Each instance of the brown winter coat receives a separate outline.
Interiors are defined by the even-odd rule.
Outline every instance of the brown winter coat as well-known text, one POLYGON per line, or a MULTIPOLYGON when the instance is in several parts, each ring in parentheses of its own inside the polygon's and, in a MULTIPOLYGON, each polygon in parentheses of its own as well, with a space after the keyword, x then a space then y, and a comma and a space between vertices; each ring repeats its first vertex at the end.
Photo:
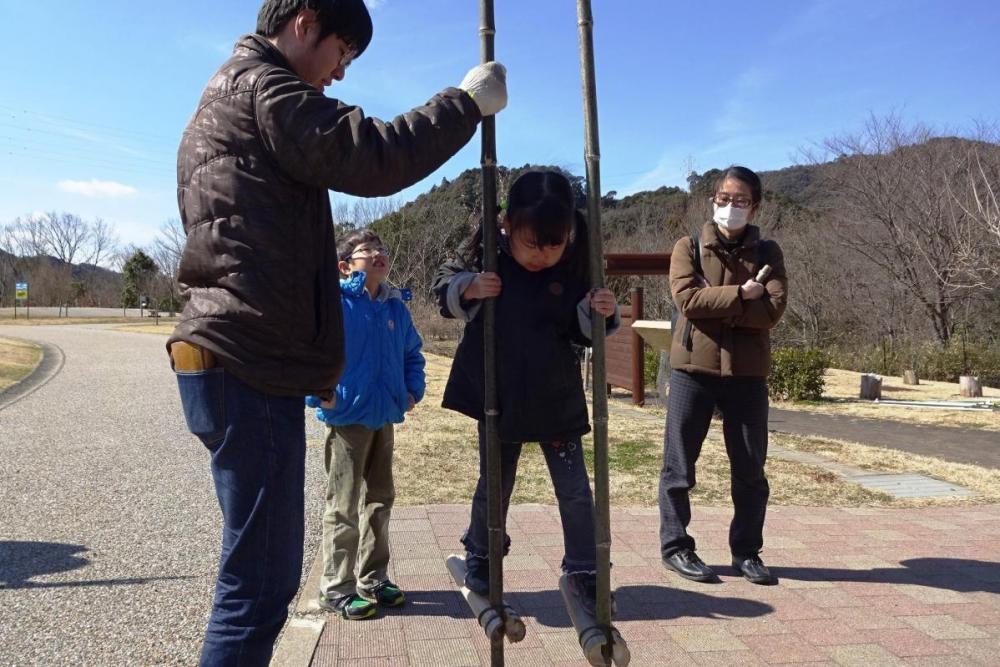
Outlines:
POLYGON ((389 195, 421 180, 458 151, 473 135, 482 116, 472 98, 457 89, 447 89, 425 104, 387 123, 365 116, 361 110, 327 97, 298 78, 281 52, 263 38, 252 34, 239 40, 232 56, 209 81, 195 113, 184 132, 178 155, 178 201, 187 239, 177 277, 190 299, 169 342, 183 340, 211 350, 224 368, 260 391, 278 395, 329 395, 343 367, 343 337, 336 249, 328 189, 361 196, 389 195))
POLYGON ((696 274, 690 237, 683 237, 674 245, 670 265, 670 285, 675 307, 679 311, 673 335, 670 358, 671 368, 720 376, 767 377, 770 366, 770 347, 769 330, 777 324, 785 310, 787 295, 787 279, 781 249, 774 241, 760 239, 760 229, 752 224, 747 227, 741 245, 730 255, 718 239, 715 224, 708 222, 700 231, 702 276, 696 274), (760 300, 744 301, 739 294, 739 286, 755 275, 764 263, 773 267, 770 277, 764 281, 765 294, 760 300))

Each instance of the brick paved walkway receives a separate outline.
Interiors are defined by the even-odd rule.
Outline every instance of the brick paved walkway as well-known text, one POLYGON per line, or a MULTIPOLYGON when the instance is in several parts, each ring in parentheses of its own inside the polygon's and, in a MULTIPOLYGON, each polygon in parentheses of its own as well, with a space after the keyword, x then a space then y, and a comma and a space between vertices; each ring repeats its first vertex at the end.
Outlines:
MULTIPOLYGON (((723 584, 696 584, 665 571, 659 562, 656 510, 645 509, 614 510, 613 582, 617 589, 619 613, 615 623, 630 645, 633 666, 794 664, 859 665, 1000 665, 1000 505, 907 510, 776 507, 769 509, 764 557, 781 583, 771 587, 755 586, 733 575, 726 544, 730 508, 696 508, 692 526, 701 556, 721 574, 723 584)), ((462 667, 488 665, 488 643, 454 587, 443 563, 468 521, 466 506, 430 506, 395 509, 392 522, 393 579, 409 593, 406 607, 365 622, 346 622, 329 615, 311 665, 462 667)), ((508 529, 514 545, 505 563, 508 600, 525 617, 529 635, 521 644, 506 646, 507 666, 585 665, 556 586, 563 543, 555 507, 520 506, 512 508, 508 529)))

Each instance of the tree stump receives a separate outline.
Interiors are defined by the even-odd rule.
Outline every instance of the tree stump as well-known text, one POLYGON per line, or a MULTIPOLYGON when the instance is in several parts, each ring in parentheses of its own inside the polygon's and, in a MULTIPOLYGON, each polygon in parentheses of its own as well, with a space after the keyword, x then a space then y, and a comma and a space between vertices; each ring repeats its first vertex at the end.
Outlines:
POLYGON ((919 385, 919 380, 917 374, 915 370, 905 370, 903 376, 903 385, 919 385))
POLYGON ((960 376, 959 382, 960 386, 960 394, 964 397, 970 397, 974 398, 983 396, 981 383, 978 376, 963 375, 965 376, 960 376))
POLYGON ((862 374, 861 379, 860 398, 868 400, 876 400, 881 398, 882 377, 874 374, 862 374))

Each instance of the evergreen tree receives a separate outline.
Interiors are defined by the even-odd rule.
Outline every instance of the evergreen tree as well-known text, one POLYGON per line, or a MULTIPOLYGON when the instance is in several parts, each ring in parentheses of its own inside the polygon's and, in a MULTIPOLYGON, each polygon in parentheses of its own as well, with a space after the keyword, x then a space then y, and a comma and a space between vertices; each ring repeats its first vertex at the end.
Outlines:
POLYGON ((155 262, 145 253, 141 250, 136 250, 126 262, 123 268, 122 308, 139 308, 139 297, 147 292, 152 285, 152 281, 158 272, 155 262))

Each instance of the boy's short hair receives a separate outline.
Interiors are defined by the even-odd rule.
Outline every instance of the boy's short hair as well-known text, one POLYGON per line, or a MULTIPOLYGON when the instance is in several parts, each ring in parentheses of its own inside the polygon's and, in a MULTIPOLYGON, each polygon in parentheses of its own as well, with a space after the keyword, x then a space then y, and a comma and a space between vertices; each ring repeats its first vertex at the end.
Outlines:
POLYGON ((335 34, 346 42, 353 52, 356 59, 366 49, 372 39, 373 29, 372 21, 364 0, 264 0, 258 14, 256 32, 263 37, 274 37, 302 10, 309 9, 314 11, 321 25, 320 39, 324 38, 331 34, 335 34))
POLYGON ((373 231, 367 228, 363 228, 352 231, 338 243, 338 257, 339 261, 348 261, 358 247, 365 244, 372 243, 380 245, 384 245, 380 237, 373 231))

